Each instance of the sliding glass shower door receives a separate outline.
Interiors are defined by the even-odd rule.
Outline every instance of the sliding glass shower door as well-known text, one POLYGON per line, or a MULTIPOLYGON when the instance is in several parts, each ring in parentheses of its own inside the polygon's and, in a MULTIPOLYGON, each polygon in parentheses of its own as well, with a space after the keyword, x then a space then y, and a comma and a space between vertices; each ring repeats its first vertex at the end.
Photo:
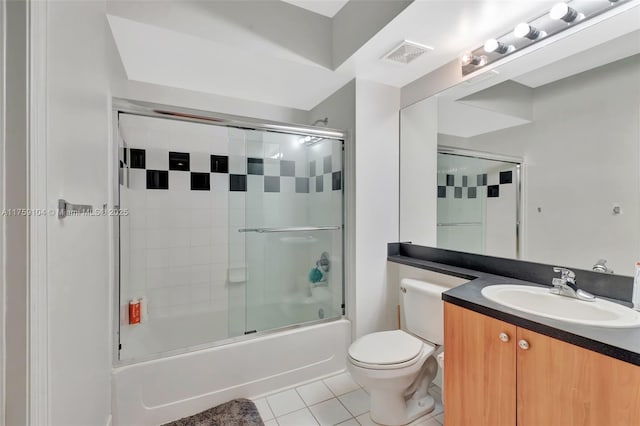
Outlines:
POLYGON ((230 271, 239 270, 244 282, 230 283, 230 305, 235 307, 229 322, 231 335, 247 334, 342 316, 343 286, 342 141, 313 137, 271 132, 232 129, 231 141, 238 153, 238 164, 246 164, 246 174, 238 176, 238 188, 232 188, 232 211, 230 271))
POLYGON ((115 221, 117 254, 117 323, 115 341, 118 361, 131 362, 232 341, 239 335, 341 317, 343 302, 343 221, 342 141, 302 135, 242 129, 217 125, 215 120, 168 119, 151 111, 146 116, 136 113, 116 113, 118 157, 115 191, 119 206, 128 213, 115 221))

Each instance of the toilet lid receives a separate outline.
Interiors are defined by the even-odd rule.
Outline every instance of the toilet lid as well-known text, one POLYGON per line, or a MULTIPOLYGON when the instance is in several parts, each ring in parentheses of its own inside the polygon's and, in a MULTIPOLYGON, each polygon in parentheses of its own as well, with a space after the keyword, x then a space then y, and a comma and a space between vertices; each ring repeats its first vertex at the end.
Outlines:
POLYGON ((423 347, 423 342, 416 338, 401 330, 394 330, 392 331, 379 332, 366 335, 356 340, 349 348, 349 356, 357 361, 368 364, 377 364, 381 365, 396 364, 408 361, 419 355, 423 347))

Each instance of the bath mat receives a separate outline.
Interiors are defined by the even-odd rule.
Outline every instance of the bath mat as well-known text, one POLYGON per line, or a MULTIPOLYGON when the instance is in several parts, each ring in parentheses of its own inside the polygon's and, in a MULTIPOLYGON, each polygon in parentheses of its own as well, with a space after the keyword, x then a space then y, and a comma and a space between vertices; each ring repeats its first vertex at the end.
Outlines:
POLYGON ((265 426, 254 403, 247 399, 236 399, 185 418, 165 424, 164 426, 265 426))

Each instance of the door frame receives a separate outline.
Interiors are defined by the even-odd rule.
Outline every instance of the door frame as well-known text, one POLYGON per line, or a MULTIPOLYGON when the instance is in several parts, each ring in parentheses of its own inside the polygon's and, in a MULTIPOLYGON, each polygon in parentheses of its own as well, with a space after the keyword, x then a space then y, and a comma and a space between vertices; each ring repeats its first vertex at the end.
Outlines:
MULTIPOLYGON (((29 343, 28 354, 28 413, 30 425, 43 425, 50 424, 51 415, 49 399, 50 393, 48 303, 47 258, 47 222, 49 218, 45 215, 30 215, 28 226, 28 316, 29 343)), ((31 209, 48 209, 46 155, 47 121, 46 103, 47 99, 47 1, 26 0, 28 7, 27 15, 28 83, 28 157, 27 161, 28 173, 28 202, 31 209)))

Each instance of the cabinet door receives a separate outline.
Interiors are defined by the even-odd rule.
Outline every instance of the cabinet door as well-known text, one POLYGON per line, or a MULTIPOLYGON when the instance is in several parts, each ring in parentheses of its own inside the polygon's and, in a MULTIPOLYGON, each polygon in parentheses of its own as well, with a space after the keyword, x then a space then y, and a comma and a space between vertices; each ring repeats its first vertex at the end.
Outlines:
POLYGON ((444 349, 445 353, 444 382, 445 426, 516 426, 516 351, 515 346, 516 330, 515 326, 445 302, 444 317, 444 349))
POLYGON ((640 367, 635 366, 534 332, 518 328, 518 342, 524 339, 528 344, 528 349, 517 348, 518 375, 517 407, 518 413, 518 426, 636 426, 640 424, 640 367))

